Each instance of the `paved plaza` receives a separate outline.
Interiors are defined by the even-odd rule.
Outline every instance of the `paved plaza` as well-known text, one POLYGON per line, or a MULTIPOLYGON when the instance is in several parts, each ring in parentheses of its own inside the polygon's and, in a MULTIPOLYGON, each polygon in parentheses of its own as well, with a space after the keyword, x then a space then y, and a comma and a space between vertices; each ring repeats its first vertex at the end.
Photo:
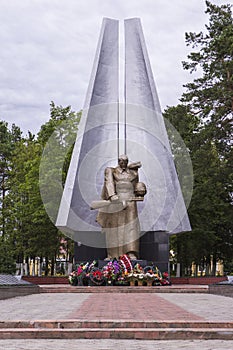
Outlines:
MULTIPOLYGON (((45 293, 20 297, 4 300, 0 300, 0 308, 1 312, 0 321, 4 321, 67 320, 71 319, 97 321, 109 320, 128 321, 132 320, 143 321, 172 321, 201 322, 205 321, 218 322, 233 322, 233 317, 232 298, 203 293, 93 293, 45 293)), ((110 339, 23 339, 8 339, 4 340, 0 340, 0 349, 14 350, 65 349, 106 350, 117 349, 146 349, 150 350, 155 349, 167 350, 180 349, 199 349, 206 350, 233 349, 233 341, 215 340, 132 340, 110 339)))
POLYGON ((152 320, 191 320, 195 321, 202 320, 225 322, 233 322, 233 316, 232 298, 204 293, 132 293, 51 293, 45 294, 35 294, 27 296, 8 299, 4 300, 0 300, 0 308, 1 312, 0 321, 26 320, 24 321, 37 320, 85 319, 88 320, 152 320))
POLYGON ((39 340, 20 340, 0 340, 0 349, 3 350, 233 350, 233 341, 211 340, 196 340, 188 341, 190 340, 182 341, 178 340, 162 341, 156 341, 150 340, 146 341, 140 340, 118 340, 114 339, 92 340, 81 339, 73 340, 54 340, 50 339, 46 340, 43 339, 39 340))

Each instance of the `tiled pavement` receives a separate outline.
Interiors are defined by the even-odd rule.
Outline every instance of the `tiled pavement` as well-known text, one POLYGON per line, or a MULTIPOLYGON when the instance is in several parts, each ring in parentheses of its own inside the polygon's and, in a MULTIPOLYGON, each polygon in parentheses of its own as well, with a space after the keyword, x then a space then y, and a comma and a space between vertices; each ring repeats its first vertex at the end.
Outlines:
POLYGON ((183 308, 171 302, 156 294, 132 294, 113 293, 104 295, 98 294, 92 295, 83 302, 80 308, 73 311, 68 317, 69 319, 92 320, 132 320, 151 321, 155 320, 159 321, 193 320, 191 321, 203 320, 203 318, 187 311, 183 308))
POLYGON ((88 340, 84 339, 64 340, 43 339, 39 340, 35 339, 31 340, 16 340, 0 340, 0 349, 3 350, 75 350, 233 350, 233 341, 211 340, 186 340, 182 341, 178 340, 163 341, 157 341, 149 340, 145 341, 141 340, 118 340, 114 339, 88 340))
POLYGON ((120 319, 159 320, 187 320, 185 319, 193 320, 204 319, 210 321, 233 321, 233 315, 232 298, 215 295, 198 293, 193 294, 179 293, 138 293, 112 293, 108 294, 70 293, 53 293, 49 294, 37 294, 9 299, 4 300, 0 300, 0 321, 15 320, 55 320, 72 318, 93 319, 120 319))
MULTIPOLYGON (((51 320, 68 319, 72 318, 86 320, 142 320, 147 321, 154 320, 177 321, 181 320, 186 321, 201 321, 205 320, 212 321, 233 321, 233 316, 232 299, 225 297, 207 294, 165 293, 160 293, 156 294, 152 293, 124 293, 92 294, 53 293, 49 294, 40 294, 4 300, 0 300, 0 321, 15 320, 51 320)), ((233 341, 215 340, 161 340, 163 341, 149 340, 93 339, 60 339, 56 340, 50 339, 15 339, 9 340, 0 340, 0 350, 34 350, 67 349, 71 350, 78 349, 91 350, 89 349, 101 350, 146 349, 150 350, 155 349, 167 350, 180 349, 190 349, 215 350, 224 349, 228 350, 233 349, 233 341)))

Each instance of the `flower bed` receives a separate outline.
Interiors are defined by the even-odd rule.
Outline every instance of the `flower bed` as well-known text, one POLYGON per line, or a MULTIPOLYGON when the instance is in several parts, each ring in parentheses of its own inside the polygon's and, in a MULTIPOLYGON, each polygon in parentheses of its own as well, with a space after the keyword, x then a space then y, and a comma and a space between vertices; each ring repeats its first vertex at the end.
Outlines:
POLYGON ((127 255, 123 255, 118 259, 114 259, 109 261, 100 269, 97 265, 96 261, 84 263, 77 265, 75 269, 69 276, 69 284, 76 286, 92 286, 115 285, 129 285, 133 286, 138 285, 149 285, 154 286, 169 285, 171 284, 167 273, 162 274, 156 266, 147 266, 144 268, 137 262, 134 267, 132 262, 127 255))

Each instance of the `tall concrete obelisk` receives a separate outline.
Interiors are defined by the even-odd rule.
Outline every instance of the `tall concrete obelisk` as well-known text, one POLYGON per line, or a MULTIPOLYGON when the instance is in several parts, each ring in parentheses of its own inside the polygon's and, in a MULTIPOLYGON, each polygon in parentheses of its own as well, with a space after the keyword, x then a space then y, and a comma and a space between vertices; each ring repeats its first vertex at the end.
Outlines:
POLYGON ((170 233, 176 233, 190 230, 189 221, 180 186, 165 126, 155 85, 143 34, 140 21, 138 18, 125 20, 125 50, 126 54, 125 63, 125 93, 126 115, 126 142, 127 152, 133 160, 138 157, 143 163, 143 167, 146 177, 145 181, 150 192, 146 206, 140 221, 142 231, 166 231, 170 233))
MULTIPOLYGON (((138 18, 125 20, 125 71, 124 94, 125 98, 123 110, 124 116, 124 136, 125 152, 131 161, 141 160, 143 172, 140 177, 147 184, 148 192, 146 199, 140 208, 139 213, 143 248, 141 251, 144 258, 155 260, 160 248, 166 250, 165 257, 168 253, 168 235, 191 230, 190 225, 173 159, 154 81, 140 21, 138 18), (153 255, 153 251, 146 255, 146 247, 153 242, 157 245, 157 252, 153 255), (143 236, 150 239, 143 241, 143 236)), ((103 172, 105 167, 115 165, 119 156, 120 128, 119 116, 122 110, 119 105, 119 56, 118 21, 110 19, 104 19, 84 108, 61 202, 56 224, 61 230, 68 232, 72 238, 84 245, 99 249, 106 247, 103 235, 99 232, 101 229, 96 222, 96 213, 90 210, 90 205, 93 199, 99 199, 103 181, 103 172)))

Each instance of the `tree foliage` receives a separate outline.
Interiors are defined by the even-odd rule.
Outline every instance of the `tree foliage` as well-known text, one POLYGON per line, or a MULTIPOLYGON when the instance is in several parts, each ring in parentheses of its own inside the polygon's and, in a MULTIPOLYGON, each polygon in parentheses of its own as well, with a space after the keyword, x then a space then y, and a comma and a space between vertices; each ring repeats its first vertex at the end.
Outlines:
POLYGON ((191 203, 188 210, 192 228, 192 233, 186 233, 172 239, 177 253, 177 259, 187 267, 191 262, 209 265, 211 257, 215 262, 219 259, 223 259, 228 262, 233 260, 232 250, 233 244, 232 209, 232 125, 233 103, 233 19, 230 5, 217 6, 206 0, 206 12, 209 16, 209 23, 204 31, 199 33, 186 33, 186 43, 194 50, 188 55, 188 59, 182 66, 191 73, 195 70, 199 71, 199 77, 185 85, 186 91, 182 94, 181 105, 169 108, 165 112, 165 116, 171 121, 181 134, 190 152, 194 174, 194 188, 191 203))
MULTIPOLYGON (((59 253, 62 235, 54 225, 55 218, 51 219, 46 210, 49 205, 58 207, 60 198, 56 197, 57 202, 55 203, 52 192, 47 200, 41 196, 41 188, 43 188, 43 179, 40 175, 41 165, 46 147, 52 157, 49 161, 45 162, 46 168, 47 183, 54 184, 56 192, 56 173, 60 170, 60 177, 65 179, 65 173, 67 170, 67 164, 70 153, 71 143, 77 131, 77 127, 80 117, 80 113, 73 112, 70 107, 63 108, 56 106, 52 101, 51 106, 51 115, 50 119, 46 124, 42 125, 41 129, 36 137, 29 132, 26 137, 21 137, 21 133, 17 127, 13 125, 12 130, 9 130, 7 124, 3 122, 0 123, 1 141, 0 145, 1 183, 0 215, 1 221, 1 240, 0 244, 1 250, 6 252, 9 259, 19 262, 37 257, 45 258, 47 262, 51 261, 53 265, 59 253), (66 149, 66 153, 62 153, 62 149, 66 149)), ((7 271, 8 262, 3 266, 7 271)))

